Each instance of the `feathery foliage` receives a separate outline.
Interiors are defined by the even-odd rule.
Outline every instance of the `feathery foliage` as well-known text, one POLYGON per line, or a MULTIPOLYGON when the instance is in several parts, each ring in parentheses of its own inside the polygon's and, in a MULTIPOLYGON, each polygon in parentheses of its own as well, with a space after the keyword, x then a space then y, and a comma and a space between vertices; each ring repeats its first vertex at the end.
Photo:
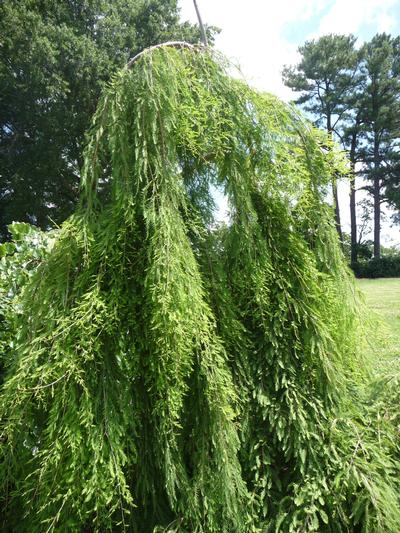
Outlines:
POLYGON ((1 394, 1 480, 5 524, 14 531, 131 531, 141 533, 168 531, 211 533, 263 531, 395 531, 400 529, 397 472, 390 439, 378 439, 361 406, 361 386, 368 376, 357 354, 358 321, 353 283, 340 251, 330 206, 326 202, 327 188, 343 162, 326 136, 312 127, 295 109, 268 95, 260 94, 226 74, 228 65, 205 50, 158 49, 146 54, 113 78, 98 107, 86 146, 81 203, 76 213, 64 224, 47 260, 38 269, 23 294, 18 345, 1 394), (230 205, 230 223, 216 227, 213 189, 223 190, 230 205))

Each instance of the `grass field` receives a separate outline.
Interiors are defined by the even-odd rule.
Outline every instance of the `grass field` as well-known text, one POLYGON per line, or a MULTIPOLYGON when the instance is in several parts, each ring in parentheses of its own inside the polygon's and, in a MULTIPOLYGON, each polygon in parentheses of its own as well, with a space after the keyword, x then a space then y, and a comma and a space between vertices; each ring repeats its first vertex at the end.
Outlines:
POLYGON ((400 364, 400 278, 381 278, 379 279, 365 279, 357 280, 357 284, 365 296, 365 302, 369 311, 369 317, 372 321, 367 326, 369 345, 366 350, 374 357, 377 371, 381 369, 396 364, 400 364))

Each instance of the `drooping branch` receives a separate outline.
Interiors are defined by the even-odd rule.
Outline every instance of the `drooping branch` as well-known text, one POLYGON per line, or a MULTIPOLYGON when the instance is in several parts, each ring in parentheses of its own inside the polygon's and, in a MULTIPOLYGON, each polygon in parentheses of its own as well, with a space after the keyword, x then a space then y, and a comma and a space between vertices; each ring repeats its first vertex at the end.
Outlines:
POLYGON ((167 41, 167 42, 154 45, 143 50, 137 54, 127 62, 126 68, 130 69, 134 63, 144 55, 157 49, 166 47, 183 48, 191 49, 193 50, 197 48, 196 45, 194 45, 185 41, 167 41))

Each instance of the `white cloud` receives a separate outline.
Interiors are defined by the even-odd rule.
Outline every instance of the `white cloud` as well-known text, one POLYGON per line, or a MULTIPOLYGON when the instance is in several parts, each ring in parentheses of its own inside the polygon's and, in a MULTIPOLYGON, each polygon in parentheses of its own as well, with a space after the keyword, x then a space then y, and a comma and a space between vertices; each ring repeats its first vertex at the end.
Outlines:
MULTIPOLYGON (((291 91, 282 84, 281 73, 284 64, 295 64, 298 60, 297 48, 300 43, 289 42, 284 36, 284 28, 290 24, 295 27, 313 19, 320 19, 315 28, 303 40, 317 37, 327 33, 358 33, 364 26, 374 26, 378 32, 391 32, 395 26, 396 20, 393 14, 394 7, 399 5, 399 0, 282 0, 272 2, 261 0, 197 0, 204 23, 219 26, 222 30, 216 41, 216 46, 229 58, 238 62, 247 81, 261 90, 272 92, 286 100, 293 98, 291 91)), ((192 0, 179 0, 182 19, 198 22, 192 0)))
POLYGON ((378 19, 377 30, 379 33, 392 33, 394 28, 396 24, 396 19, 392 16, 387 13, 382 13, 379 17, 378 19))
POLYGON ((329 33, 340 33, 345 34, 352 33, 356 34, 364 25, 376 25, 378 32, 390 32, 396 22, 389 14, 390 9, 397 4, 397 0, 336 0, 328 11, 320 21, 318 29, 313 33, 312 37, 317 37, 329 33))
MULTIPOLYGON (((301 2, 293 0, 282 0, 273 3, 262 0, 249 0, 245 3, 237 0, 198 0, 199 8, 204 22, 221 28, 223 32, 217 37, 216 46, 229 58, 238 62, 247 81, 259 89, 271 92, 287 100, 293 97, 291 91, 282 85, 281 72, 284 65, 294 63, 298 60, 297 45, 290 43, 282 37, 282 30, 287 23, 306 20, 324 7, 325 0, 310 0, 306 2, 301 2)), ((180 0, 179 4, 181 8, 182 18, 196 22, 197 20, 192 0, 180 0)))

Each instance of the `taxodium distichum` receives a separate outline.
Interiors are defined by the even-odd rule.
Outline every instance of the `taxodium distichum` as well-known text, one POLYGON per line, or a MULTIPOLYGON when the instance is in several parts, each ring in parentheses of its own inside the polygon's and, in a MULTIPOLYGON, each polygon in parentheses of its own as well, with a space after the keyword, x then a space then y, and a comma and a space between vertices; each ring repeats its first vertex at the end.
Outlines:
POLYGON ((359 321, 354 286, 342 255, 328 198, 332 181, 345 172, 346 162, 324 134, 314 129, 296 109, 231 77, 225 60, 204 48, 173 45, 148 50, 115 76, 104 92, 86 140, 81 200, 75 214, 63 224, 55 244, 22 293, 18 342, 0 395, 2 523, 13 531, 100 531, 230 533, 265 531, 400 531, 397 469, 389 427, 379 437, 359 398, 365 374, 357 348, 359 321), (215 194, 224 195, 230 211, 222 223, 216 215, 215 194))

